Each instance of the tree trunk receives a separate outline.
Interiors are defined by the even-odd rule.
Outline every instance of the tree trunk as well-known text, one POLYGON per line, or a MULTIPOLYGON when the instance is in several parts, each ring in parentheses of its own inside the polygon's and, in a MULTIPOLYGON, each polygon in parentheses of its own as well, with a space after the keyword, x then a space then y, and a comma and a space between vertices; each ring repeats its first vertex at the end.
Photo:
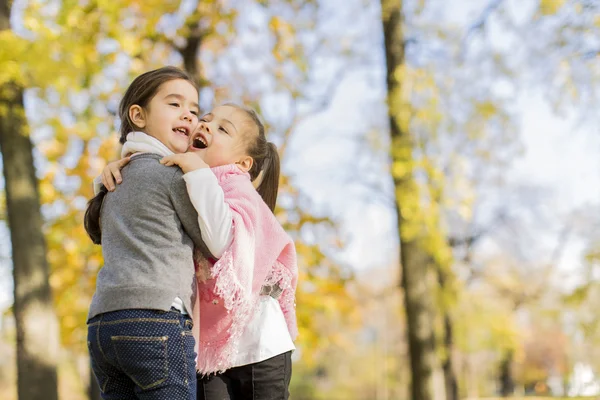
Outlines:
POLYGON ((512 370, 513 358, 514 354, 512 350, 508 350, 505 354, 500 364, 500 372, 499 376, 500 382, 500 393, 502 397, 511 397, 514 393, 515 386, 512 374, 512 370))
POLYGON ((444 375, 446 395, 446 400, 459 400, 458 388, 458 384, 454 368, 453 361, 454 346, 453 339, 453 325, 451 317, 447 311, 444 314, 444 328, 445 334, 444 343, 446 351, 446 358, 443 363, 442 367, 444 375))
MULTIPOLYGON (((446 396, 447 400, 459 400, 458 387, 458 382, 453 362, 454 346, 453 333, 453 321, 447 305, 443 313, 444 337, 445 358, 442 365, 442 368, 444 376, 446 396)), ((441 290, 450 290, 446 286, 448 285, 447 272, 442 268, 438 268, 438 282, 441 290)))
MULTIPOLYGON (((26 132, 26 122, 23 105, 23 89, 16 84, 8 83, 0 86, 0 151, 2 155, 5 184, 8 222, 11 234, 14 284, 14 310, 17 338, 17 379, 18 399, 23 400, 58 400, 57 380, 58 328, 56 316, 53 309, 49 281, 49 269, 46 257, 46 244, 42 229, 42 221, 37 183, 32 153, 32 144, 26 132)), ((11 1, 0 0, 0 30, 10 29, 9 20, 11 1)))
POLYGON ((26 124, 23 107, 23 89, 13 84, 7 84, 0 88, 0 150, 2 154, 5 182, 8 220, 11 235, 14 284, 14 313, 16 322, 18 386, 19 399, 57 399, 58 326, 52 303, 49 281, 49 269, 46 257, 46 245, 42 230, 42 221, 37 183, 32 154, 32 143, 24 131, 26 124))
POLYGON ((178 50, 182 56, 185 70, 195 79, 197 84, 202 87, 205 83, 201 76, 198 63, 198 54, 203 35, 199 27, 193 27, 191 34, 187 38, 186 46, 178 50))
MULTIPOLYGON (((185 46, 176 48, 182 57, 185 71, 192 76, 199 88, 203 88, 207 85, 207 81, 203 75, 199 58, 199 54, 202 43, 208 33, 206 29, 201 26, 199 22, 202 19, 195 15, 190 15, 187 24, 188 31, 189 33, 186 38, 186 42, 185 46)), ((198 13, 200 11, 197 10, 194 12, 198 13)), ((198 7, 200 10, 200 3, 198 7)))
POLYGON ((423 244, 424 233, 409 236, 405 235, 405 224, 414 223, 407 219, 407 204, 403 204, 402 195, 407 191, 416 190, 416 183, 410 169, 412 162, 412 140, 408 131, 402 128, 399 117, 400 95, 402 80, 401 69, 405 61, 403 29, 402 0, 381 0, 387 71, 386 76, 388 95, 388 110, 391 140, 391 157, 393 165, 405 166, 400 173, 392 171, 395 188, 397 219, 400 242, 400 259, 402 267, 402 286, 404 293, 404 305, 407 317, 408 340, 411 368, 411 400, 435 400, 444 399, 444 384, 439 381, 442 376, 435 348, 433 299, 434 295, 435 271, 430 257, 423 244))

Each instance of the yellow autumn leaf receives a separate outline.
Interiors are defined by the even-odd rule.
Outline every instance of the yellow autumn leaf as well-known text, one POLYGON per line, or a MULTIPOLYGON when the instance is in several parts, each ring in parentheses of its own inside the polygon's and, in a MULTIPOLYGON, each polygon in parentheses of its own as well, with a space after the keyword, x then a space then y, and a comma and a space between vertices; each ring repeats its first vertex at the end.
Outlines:
POLYGON ((542 15, 552 15, 557 13, 562 7, 566 2, 566 0, 540 0, 539 10, 542 15))

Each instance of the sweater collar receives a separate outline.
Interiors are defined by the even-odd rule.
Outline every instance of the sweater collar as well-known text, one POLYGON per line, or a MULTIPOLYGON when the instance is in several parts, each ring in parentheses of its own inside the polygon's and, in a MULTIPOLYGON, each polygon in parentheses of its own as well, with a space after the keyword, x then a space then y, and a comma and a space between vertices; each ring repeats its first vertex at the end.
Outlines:
POLYGON ((121 157, 125 157, 129 154, 142 153, 150 153, 166 156, 174 154, 173 152, 157 139, 143 132, 137 131, 128 133, 127 140, 123 146, 121 153, 121 157))

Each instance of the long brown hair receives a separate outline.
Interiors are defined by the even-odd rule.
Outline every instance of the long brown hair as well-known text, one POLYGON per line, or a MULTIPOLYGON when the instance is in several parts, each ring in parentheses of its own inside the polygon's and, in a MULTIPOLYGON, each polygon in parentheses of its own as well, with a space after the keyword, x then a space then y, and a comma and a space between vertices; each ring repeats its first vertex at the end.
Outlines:
POLYGON ((256 126, 258 131, 257 135, 249 141, 247 151, 249 156, 253 158, 254 162, 249 172, 252 181, 256 180, 262 172, 262 177, 257 190, 265 202, 274 213, 278 192, 280 173, 280 159, 278 151, 275 145, 266 139, 265 128, 258 115, 253 109, 237 105, 237 104, 228 103, 223 105, 234 107, 238 109, 244 111, 256 126))
MULTIPOLYGON (((129 110, 132 105, 138 105, 145 109, 164 83, 173 80, 182 79, 191 83, 197 90, 197 86, 191 77, 184 71, 172 66, 167 66, 141 74, 134 79, 126 91, 119 105, 119 116, 121 121, 120 130, 120 143, 124 144, 129 133, 138 129, 129 116, 129 110)), ((84 218, 84 226, 93 243, 97 244, 101 243, 100 213, 103 200, 107 190, 103 185, 100 192, 93 198, 88 203, 84 218)))

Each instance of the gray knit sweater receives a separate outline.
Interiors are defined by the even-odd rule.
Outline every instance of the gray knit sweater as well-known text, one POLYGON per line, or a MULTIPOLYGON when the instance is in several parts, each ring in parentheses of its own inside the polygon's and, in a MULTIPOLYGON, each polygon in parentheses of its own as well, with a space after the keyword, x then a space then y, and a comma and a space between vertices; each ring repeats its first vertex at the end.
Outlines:
POLYGON ((152 309, 168 311, 176 297, 181 298, 187 310, 191 310, 195 287, 193 256, 194 244, 206 255, 211 256, 202 239, 197 220, 197 213, 189 199, 182 171, 177 167, 167 167, 159 164, 160 156, 153 154, 141 154, 134 157, 122 171, 123 181, 114 192, 108 192, 104 199, 101 212, 102 250, 105 264, 98 273, 95 293, 89 310, 88 319, 105 312, 127 309, 152 309))

